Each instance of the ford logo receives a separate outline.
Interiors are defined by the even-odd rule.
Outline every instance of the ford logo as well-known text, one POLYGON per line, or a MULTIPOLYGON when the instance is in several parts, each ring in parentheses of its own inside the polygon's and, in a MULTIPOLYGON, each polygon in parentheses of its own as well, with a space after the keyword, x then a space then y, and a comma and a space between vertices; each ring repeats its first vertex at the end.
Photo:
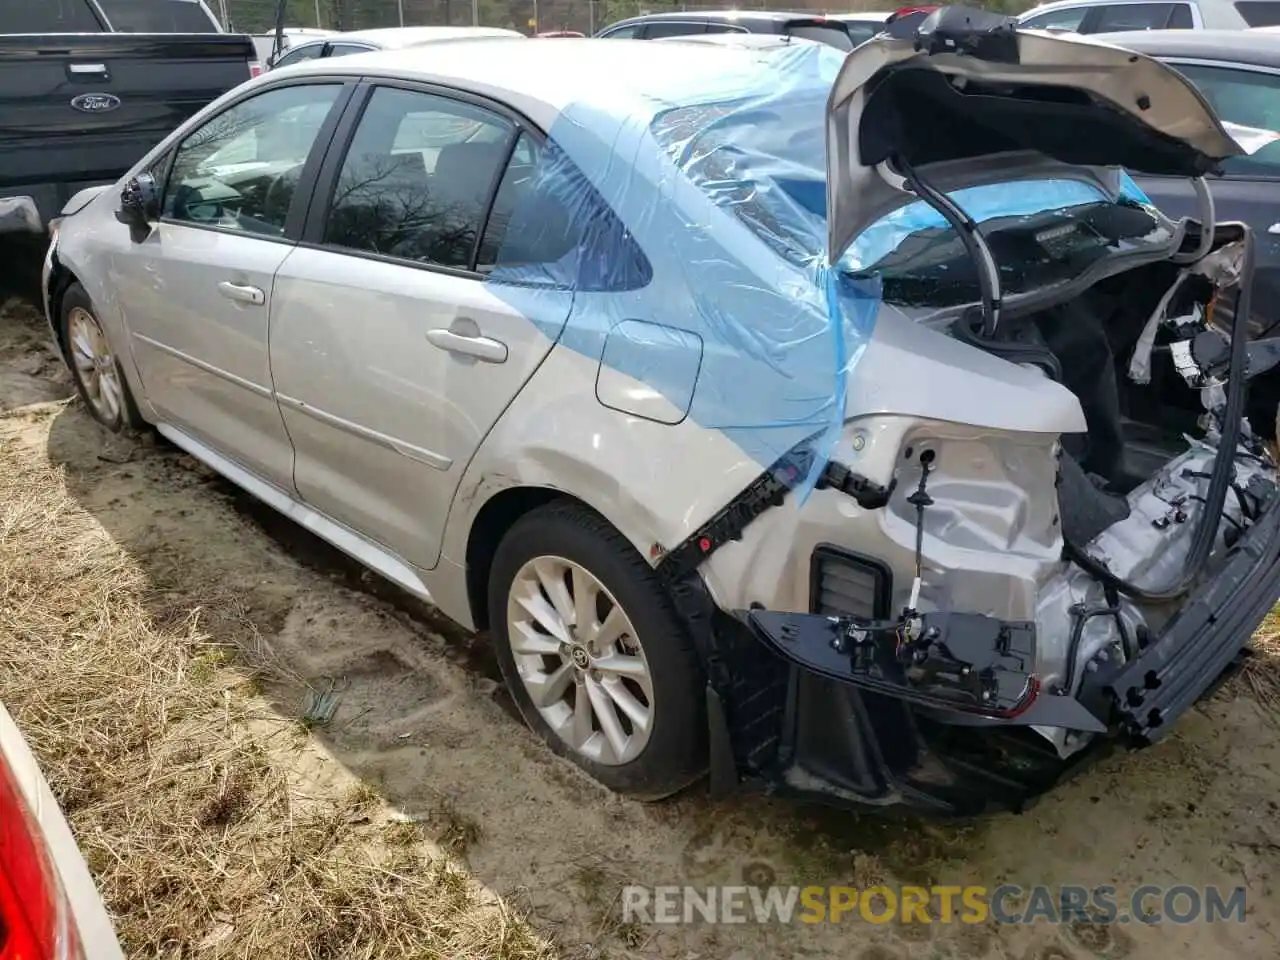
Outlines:
POLYGON ((112 94, 100 93, 86 93, 77 96, 70 101, 71 107, 79 111, 87 113, 101 113, 113 111, 122 105, 120 98, 112 94))

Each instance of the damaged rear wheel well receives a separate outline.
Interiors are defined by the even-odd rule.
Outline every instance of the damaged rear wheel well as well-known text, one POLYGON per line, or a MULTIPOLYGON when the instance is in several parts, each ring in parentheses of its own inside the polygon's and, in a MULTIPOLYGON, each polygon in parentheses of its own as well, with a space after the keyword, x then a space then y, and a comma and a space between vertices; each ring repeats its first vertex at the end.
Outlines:
POLYGON ((499 544, 508 531, 520 518, 535 509, 554 501, 582 503, 574 497, 552 489, 533 487, 518 487, 502 491, 486 502, 477 515, 471 527, 466 550, 466 577, 468 600, 476 630, 486 630, 489 626, 487 595, 492 565, 499 544))

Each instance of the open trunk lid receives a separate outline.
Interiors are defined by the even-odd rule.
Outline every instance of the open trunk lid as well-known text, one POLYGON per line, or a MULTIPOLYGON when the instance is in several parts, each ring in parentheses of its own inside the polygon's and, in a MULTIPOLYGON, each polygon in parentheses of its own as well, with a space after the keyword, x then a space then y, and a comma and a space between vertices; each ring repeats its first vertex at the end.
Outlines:
POLYGON ((1118 167, 1144 173, 1197 177, 1215 170, 1223 159, 1246 152, 1229 134, 1200 93, 1176 71, 1148 57, 1085 38, 1018 29, 1014 18, 961 7, 943 7, 929 14, 905 18, 890 25, 887 32, 856 48, 847 58, 832 89, 827 110, 828 254, 836 262, 865 228, 886 213, 917 198, 903 183, 903 173, 974 161, 972 179, 948 177, 947 190, 980 183, 989 158, 1003 156, 999 175, 1008 180, 1021 161, 1030 169, 1049 162, 1079 168, 1099 182, 1116 182, 1118 167))

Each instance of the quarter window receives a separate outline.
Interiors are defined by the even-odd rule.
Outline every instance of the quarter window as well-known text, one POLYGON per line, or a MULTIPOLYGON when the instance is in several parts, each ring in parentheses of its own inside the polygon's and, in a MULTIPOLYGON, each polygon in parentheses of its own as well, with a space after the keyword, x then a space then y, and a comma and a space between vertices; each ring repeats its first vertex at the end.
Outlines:
POLYGON ((444 97, 383 86, 375 91, 365 110, 339 174, 325 229, 324 241, 334 246, 452 268, 471 269, 478 237, 494 186, 507 158, 515 125, 490 111, 444 97))
POLYGON ((574 287, 584 292, 621 291, 640 288, 650 282, 652 270, 644 254, 621 221, 556 143, 540 144, 527 133, 521 133, 492 205, 479 249, 477 270, 498 282, 516 283, 525 286, 574 287))
POLYGON ((275 68, 284 67, 319 57, 323 50, 323 41, 295 47, 281 55, 274 63, 275 68))
POLYGON ((163 201, 163 217, 170 220, 270 236, 282 236, 297 184, 314 143, 342 88, 338 83, 278 87, 238 103, 195 130, 179 145, 163 201))
POLYGON ((337 57, 368 52, 374 48, 364 45, 348 43, 332 43, 329 47, 328 57, 337 57))

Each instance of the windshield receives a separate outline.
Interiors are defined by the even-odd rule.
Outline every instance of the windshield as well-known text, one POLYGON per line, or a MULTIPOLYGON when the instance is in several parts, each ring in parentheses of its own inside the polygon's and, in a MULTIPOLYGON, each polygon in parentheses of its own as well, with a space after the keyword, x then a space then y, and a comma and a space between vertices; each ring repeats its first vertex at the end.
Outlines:
POLYGON ((215 33, 220 32, 216 22, 205 8, 195 0, 98 0, 99 4, 114 30, 118 32, 141 33, 215 33))
MULTIPOLYGON (((779 255, 796 264, 819 265, 825 261, 826 215, 825 121, 828 84, 813 82, 763 106, 741 102, 691 105, 661 112, 650 126, 657 140, 675 163, 718 205, 728 209, 779 255)), ((954 191, 950 196, 977 222, 996 259, 1004 294, 1017 294, 1073 280, 1098 260, 1143 243, 1165 243, 1172 237, 1167 224, 1126 177, 1126 196, 1112 196, 1090 181, 1061 179, 1042 179, 980 185, 954 191)), ((883 301, 900 305, 946 307, 977 301, 980 295, 977 274, 955 230, 927 204, 916 200, 884 215, 865 229, 838 261, 837 268, 849 278, 881 281, 883 301)))

